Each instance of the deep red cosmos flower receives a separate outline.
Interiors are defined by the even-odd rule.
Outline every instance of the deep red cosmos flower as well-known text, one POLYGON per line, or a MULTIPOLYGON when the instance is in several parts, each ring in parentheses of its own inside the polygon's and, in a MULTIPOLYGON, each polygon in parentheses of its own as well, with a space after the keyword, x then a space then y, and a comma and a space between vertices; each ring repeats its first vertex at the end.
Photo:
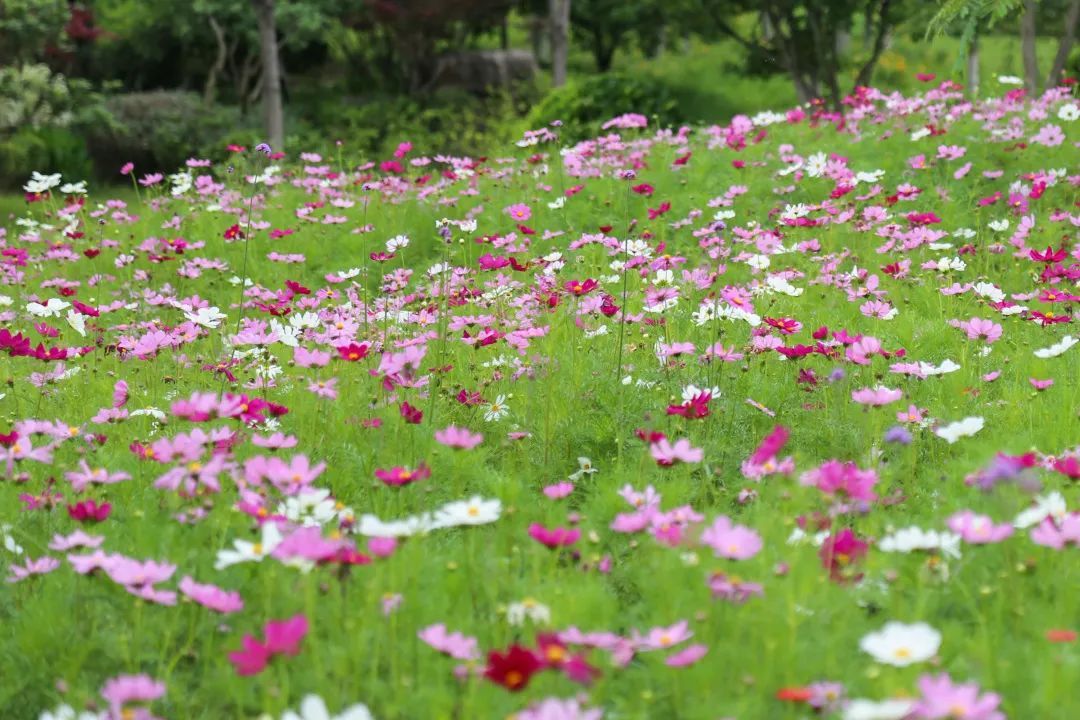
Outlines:
POLYGON ((503 686, 512 692, 522 691, 528 684, 532 676, 543 668, 541 661, 530 649, 514 644, 504 654, 494 650, 489 652, 487 666, 484 671, 484 676, 491 681, 503 686))

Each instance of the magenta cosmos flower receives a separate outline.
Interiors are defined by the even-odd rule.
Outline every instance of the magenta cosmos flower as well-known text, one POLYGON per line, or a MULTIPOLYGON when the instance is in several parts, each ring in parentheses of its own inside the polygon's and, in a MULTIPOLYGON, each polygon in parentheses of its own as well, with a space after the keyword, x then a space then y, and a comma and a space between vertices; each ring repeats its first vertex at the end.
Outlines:
POLYGON ((275 654, 283 654, 294 656, 299 653, 301 643, 308 632, 309 626, 305 616, 301 614, 287 620, 267 622, 264 628, 265 642, 246 634, 242 640, 242 649, 229 654, 228 659, 234 666, 238 675, 254 675, 262 671, 275 654))
POLYGON ((565 528, 559 527, 549 529, 538 523, 534 523, 528 527, 528 535, 548 548, 555 548, 569 546, 577 542, 581 535, 581 530, 574 528, 565 528))

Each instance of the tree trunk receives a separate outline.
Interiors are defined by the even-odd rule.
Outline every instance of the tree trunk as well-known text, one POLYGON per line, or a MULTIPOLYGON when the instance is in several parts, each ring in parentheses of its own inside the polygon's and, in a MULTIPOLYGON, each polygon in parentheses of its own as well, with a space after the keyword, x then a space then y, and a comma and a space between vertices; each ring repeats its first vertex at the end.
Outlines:
POLYGON ((1025 0, 1024 11, 1021 21, 1021 37, 1025 87, 1029 95, 1035 96, 1038 92, 1039 78, 1036 50, 1036 24, 1037 0, 1025 0))
POLYGON ((969 94, 972 99, 977 98, 979 93, 980 75, 980 62, 979 39, 977 33, 973 38, 967 54, 967 70, 966 74, 969 94))
POLYGON ((218 77, 224 69, 227 61, 228 49, 223 29, 213 16, 209 16, 208 20, 217 42, 218 51, 214 62, 209 71, 204 88, 203 100, 205 104, 211 105, 216 101, 218 77))
POLYGON ((554 87, 561 87, 567 82, 567 65, 569 46, 570 16, 571 0, 549 0, 551 41, 552 71, 552 83, 554 87))
POLYGON ((267 141, 276 151, 284 145, 284 117, 281 86, 281 70, 278 52, 276 26, 274 14, 274 0, 252 0, 256 14, 260 43, 262 74, 262 94, 264 110, 264 121, 267 141))
POLYGON ((1080 23, 1080 0, 1072 0, 1068 8, 1064 21, 1064 25, 1057 50, 1047 82, 1047 87, 1055 87, 1061 82, 1067 60, 1074 42, 1077 28, 1080 23))
MULTIPOLYGON (((855 86, 869 86, 875 66, 886 46, 888 35, 892 22, 889 14, 891 0, 881 0, 879 6, 876 31, 873 35, 872 46, 870 50, 870 56, 864 65, 860 68, 855 81, 855 86)), ((864 32, 869 34, 874 29, 871 20, 872 12, 868 9, 864 24, 864 32)))

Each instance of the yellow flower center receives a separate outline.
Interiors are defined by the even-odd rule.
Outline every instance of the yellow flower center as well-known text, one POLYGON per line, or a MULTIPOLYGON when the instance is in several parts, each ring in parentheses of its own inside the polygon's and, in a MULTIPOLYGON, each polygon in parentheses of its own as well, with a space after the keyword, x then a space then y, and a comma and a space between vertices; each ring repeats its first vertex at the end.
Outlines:
POLYGON ((264 551, 263 545, 260 543, 255 543, 252 549, 254 554, 261 556, 264 551))
POLYGON ((189 471, 192 473, 196 473, 202 470, 203 465, 199 462, 191 462, 188 466, 189 471))

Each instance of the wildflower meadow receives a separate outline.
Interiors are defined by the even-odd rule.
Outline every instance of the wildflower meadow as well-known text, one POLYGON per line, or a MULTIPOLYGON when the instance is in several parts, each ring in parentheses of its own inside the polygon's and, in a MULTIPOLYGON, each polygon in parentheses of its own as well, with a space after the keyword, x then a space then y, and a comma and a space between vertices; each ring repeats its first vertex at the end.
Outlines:
POLYGON ((0 233, 0 459, 0 716, 6 720, 246 719, 782 720, 786 718, 1028 720, 1080 717, 1080 340, 1080 107, 1069 85, 1036 96, 1003 84, 979 101, 928 74, 912 95, 859 88, 837 113, 812 104, 698 128, 663 128, 637 114, 615 116, 593 140, 563 140, 557 121, 481 157, 438 156, 406 143, 373 163, 352 155, 347 142, 324 154, 234 146, 226 163, 192 158, 181 169, 118 167, 132 188, 119 199, 76 178, 36 173, 0 233))

